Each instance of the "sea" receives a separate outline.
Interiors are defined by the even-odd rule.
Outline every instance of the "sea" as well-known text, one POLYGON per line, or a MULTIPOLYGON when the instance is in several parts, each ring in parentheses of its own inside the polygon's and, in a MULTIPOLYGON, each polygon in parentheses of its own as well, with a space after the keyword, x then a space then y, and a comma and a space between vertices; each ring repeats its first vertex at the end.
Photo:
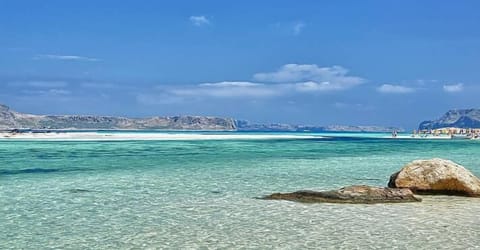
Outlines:
POLYGON ((273 200, 263 200, 257 198, 276 192, 289 192, 299 190, 328 190, 356 184, 386 186, 391 175, 407 163, 415 159, 444 158, 456 161, 480 177, 480 140, 463 140, 393 139, 384 134, 344 133, 315 134, 316 138, 254 139, 193 140, 127 141, 80 141, 0 140, 0 249, 475 249, 480 248, 480 199, 450 196, 422 196, 423 201, 419 203, 387 204, 310 204, 273 200))

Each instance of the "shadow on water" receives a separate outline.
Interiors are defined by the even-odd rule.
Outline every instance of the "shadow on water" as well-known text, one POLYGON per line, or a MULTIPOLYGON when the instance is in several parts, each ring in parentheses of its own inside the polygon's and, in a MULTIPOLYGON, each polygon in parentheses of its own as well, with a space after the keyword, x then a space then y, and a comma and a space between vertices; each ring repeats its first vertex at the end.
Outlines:
POLYGON ((71 172, 86 171, 86 169, 64 169, 44 168, 27 168, 27 169, 7 170, 0 170, 0 176, 16 175, 23 174, 43 174, 54 173, 67 172, 71 172))

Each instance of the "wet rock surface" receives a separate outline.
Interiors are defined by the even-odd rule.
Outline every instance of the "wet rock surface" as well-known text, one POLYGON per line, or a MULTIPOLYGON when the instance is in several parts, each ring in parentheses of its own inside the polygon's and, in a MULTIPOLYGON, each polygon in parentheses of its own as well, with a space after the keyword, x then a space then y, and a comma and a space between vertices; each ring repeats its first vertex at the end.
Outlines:
POLYGON ((387 203, 419 202, 422 200, 415 196, 412 191, 408 189, 396 188, 388 188, 376 187, 361 185, 356 186, 350 186, 342 188, 338 190, 322 191, 319 192, 315 191, 298 191, 291 193, 275 193, 261 198, 263 199, 270 200, 286 200, 307 203, 339 203, 362 204, 387 203))

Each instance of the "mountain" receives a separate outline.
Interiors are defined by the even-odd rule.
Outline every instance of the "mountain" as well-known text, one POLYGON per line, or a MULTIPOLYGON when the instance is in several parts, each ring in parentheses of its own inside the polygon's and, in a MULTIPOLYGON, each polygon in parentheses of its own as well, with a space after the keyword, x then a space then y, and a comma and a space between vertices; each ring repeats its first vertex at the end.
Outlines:
POLYGON ((80 129, 103 129, 107 130, 124 129, 130 129, 134 130, 141 129, 164 130, 195 130, 218 131, 255 131, 270 132, 274 131, 283 132, 378 132, 404 131, 402 129, 390 127, 370 126, 344 126, 340 125, 324 126, 313 126, 282 124, 278 123, 268 124, 257 124, 242 120, 236 120, 228 118, 223 118, 199 116, 183 116, 161 117, 139 118, 133 118, 106 116, 80 115, 37 115, 20 113, 12 110, 7 106, 0 104, 0 129, 80 129))
POLYGON ((236 124, 237 130, 242 131, 262 131, 285 132, 391 132, 395 130, 399 132, 403 132, 404 130, 400 128, 391 127, 373 126, 362 126, 340 125, 319 126, 297 125, 283 124, 279 123, 267 124, 259 124, 251 123, 247 121, 243 120, 236 120, 236 124))
POLYGON ((139 118, 132 118, 105 116, 75 115, 36 115, 20 113, 12 110, 8 107, 4 105, 0 105, 0 129, 26 128, 33 129, 149 129, 172 130, 212 130, 227 131, 236 130, 234 119, 226 118, 209 117, 199 116, 183 116, 161 117, 139 118))
POLYGON ((480 128, 480 109, 458 109, 456 110, 451 110, 444 114, 443 116, 436 120, 427 121, 423 121, 419 126, 419 130, 430 129, 435 129, 448 127, 465 128, 480 128))

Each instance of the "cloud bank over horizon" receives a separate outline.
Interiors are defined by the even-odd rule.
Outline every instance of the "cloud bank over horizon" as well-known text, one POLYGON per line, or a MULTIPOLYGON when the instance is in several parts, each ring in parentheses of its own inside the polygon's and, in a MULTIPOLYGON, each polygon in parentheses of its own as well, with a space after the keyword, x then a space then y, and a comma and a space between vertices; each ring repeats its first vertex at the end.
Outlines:
MULTIPOLYGON (((240 114, 240 118, 250 118, 243 116, 249 107, 253 110, 258 109, 260 115, 265 112, 262 109, 275 107, 293 112, 304 112, 301 107, 306 105, 305 100, 318 103, 324 107, 333 110, 330 114, 351 113, 374 115, 382 111, 385 100, 381 99, 387 95, 414 95, 419 92, 458 93, 462 92, 464 87, 463 83, 438 85, 437 81, 428 81, 420 80, 408 85, 398 84, 378 84, 370 82, 367 78, 349 74, 349 70, 341 66, 332 66, 322 67, 315 64, 286 64, 272 71, 253 73, 249 80, 243 81, 232 81, 204 82, 193 84, 165 84, 153 83, 142 86, 126 82, 110 82, 79 79, 59 79, 47 80, 41 79, 17 80, 6 82, 6 89, 9 98, 4 94, 0 94, 0 100, 16 98, 32 104, 37 103, 45 103, 71 105, 88 100, 94 105, 110 105, 114 102, 130 103, 132 109, 125 110, 131 115, 156 115, 160 112, 173 108, 177 113, 169 114, 212 114, 207 110, 214 110, 213 115, 232 116, 236 113, 240 114), (346 93, 353 92, 360 94, 354 99, 346 97, 346 93), (153 110, 159 111, 142 113, 141 110, 153 110), (244 109, 244 112, 237 112, 244 109)), ((335 118, 328 122, 321 122, 307 121, 303 123, 323 125, 342 122, 335 122, 335 118)), ((400 125, 393 122, 374 123, 356 122, 365 125, 400 125)), ((120 115, 128 115, 121 112, 109 112, 107 107, 99 112, 120 115)), ((388 102, 402 101, 401 97, 397 98, 389 98, 388 102)), ((65 111, 53 111, 53 113, 69 113, 65 111)), ((302 123, 301 121, 290 120, 291 123, 302 123)), ((272 122, 277 121, 272 118, 267 118, 272 122)), ((350 121, 343 124, 355 124, 350 121)), ((79 110, 78 106, 71 110, 79 110)))

